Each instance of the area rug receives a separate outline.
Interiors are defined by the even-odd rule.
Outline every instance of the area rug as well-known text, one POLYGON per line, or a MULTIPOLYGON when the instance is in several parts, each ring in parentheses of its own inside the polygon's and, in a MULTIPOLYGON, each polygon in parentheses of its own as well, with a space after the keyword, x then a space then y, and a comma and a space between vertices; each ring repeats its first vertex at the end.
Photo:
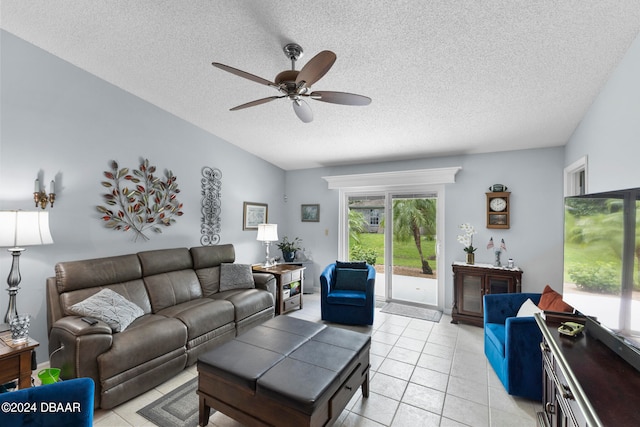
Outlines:
MULTIPOLYGON (((159 427, 194 427, 198 425, 199 407, 199 400, 196 392, 197 388, 197 377, 196 377, 161 397, 152 403, 137 411, 138 414, 144 417, 159 427)), ((211 413, 216 412, 212 408, 211 413)))
POLYGON ((386 313, 421 319, 438 323, 442 317, 442 312, 435 310, 403 304, 391 302, 384 305, 380 311, 386 313))

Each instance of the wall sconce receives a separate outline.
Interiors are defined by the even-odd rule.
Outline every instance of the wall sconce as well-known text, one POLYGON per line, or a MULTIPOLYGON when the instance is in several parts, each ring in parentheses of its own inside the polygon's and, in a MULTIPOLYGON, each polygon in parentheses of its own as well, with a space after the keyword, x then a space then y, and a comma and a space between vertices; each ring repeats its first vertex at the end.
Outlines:
POLYGON ((55 200, 55 181, 52 180, 50 183, 50 190, 48 196, 45 190, 40 184, 39 179, 36 179, 34 185, 34 191, 33 195, 36 208, 38 205, 44 210, 49 202, 53 208, 55 200))

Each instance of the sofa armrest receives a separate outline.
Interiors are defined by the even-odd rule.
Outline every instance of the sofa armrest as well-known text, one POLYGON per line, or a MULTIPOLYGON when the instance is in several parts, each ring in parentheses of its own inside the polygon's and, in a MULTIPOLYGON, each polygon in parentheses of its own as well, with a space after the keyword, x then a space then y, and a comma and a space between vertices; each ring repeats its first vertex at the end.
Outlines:
MULTIPOLYGON (((96 396, 100 396, 100 380, 98 364, 98 356, 107 351, 111 348, 113 340, 112 330, 106 323, 99 321, 94 325, 90 325, 83 321, 77 316, 66 316, 53 323, 49 337, 49 351, 50 367, 61 368, 61 379, 67 379, 83 377, 88 377, 93 379, 96 389, 96 396)), ((96 407, 100 400, 96 398, 96 407)))
POLYGON ((274 275, 269 273, 254 272, 253 274, 255 286, 257 289, 261 289, 265 290, 269 292, 273 295, 274 301, 275 303, 276 299, 276 293, 277 289, 276 280, 274 275))

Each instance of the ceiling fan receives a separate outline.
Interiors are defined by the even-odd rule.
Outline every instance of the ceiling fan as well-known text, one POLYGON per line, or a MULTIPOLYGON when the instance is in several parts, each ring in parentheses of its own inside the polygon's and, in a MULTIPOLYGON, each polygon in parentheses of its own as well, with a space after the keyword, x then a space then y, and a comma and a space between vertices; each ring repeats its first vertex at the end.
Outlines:
POLYGON ((313 120, 313 114, 311 108, 303 98, 309 98, 324 102, 346 105, 363 106, 371 103, 371 98, 364 96, 345 92, 325 91, 311 91, 311 86, 326 74, 335 62, 337 57, 333 52, 326 50, 319 53, 310 60, 299 70, 295 70, 295 63, 303 54, 302 47, 294 43, 288 43, 283 49, 285 54, 291 61, 291 70, 286 70, 279 73, 272 82, 257 76, 221 63, 213 62, 213 66, 243 78, 272 87, 279 91, 281 95, 259 99, 231 108, 230 111, 234 111, 263 104, 277 99, 286 98, 292 101, 293 110, 302 122, 308 123, 313 120))

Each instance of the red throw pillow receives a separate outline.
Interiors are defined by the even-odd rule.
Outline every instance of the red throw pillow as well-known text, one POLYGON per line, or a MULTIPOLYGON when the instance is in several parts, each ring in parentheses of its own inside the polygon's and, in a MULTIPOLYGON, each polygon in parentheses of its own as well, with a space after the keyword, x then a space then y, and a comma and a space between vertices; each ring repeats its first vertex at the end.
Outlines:
POLYGON ((574 311, 573 307, 569 305, 562 300, 562 295, 557 292, 547 285, 544 290, 539 301, 538 306, 541 309, 546 311, 565 312, 572 312, 574 311))

